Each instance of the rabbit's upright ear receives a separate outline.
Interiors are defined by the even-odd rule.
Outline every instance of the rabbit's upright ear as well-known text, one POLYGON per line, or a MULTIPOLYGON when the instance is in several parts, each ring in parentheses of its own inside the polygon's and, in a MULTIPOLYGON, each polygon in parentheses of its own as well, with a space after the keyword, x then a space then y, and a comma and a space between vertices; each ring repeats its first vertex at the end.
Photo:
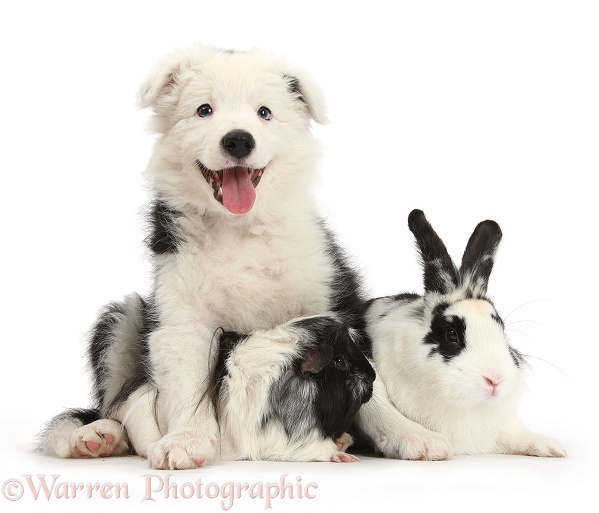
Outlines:
POLYGON ((502 232, 499 226, 495 221, 487 220, 479 223, 476 227, 469 240, 463 256, 460 272, 463 281, 469 283, 472 288, 479 294, 486 294, 489 277, 493 267, 494 259, 497 249, 502 237, 502 232))
POLYGON ((424 284, 426 293, 434 293, 447 294, 457 286, 458 280, 457 270, 447 251, 446 247, 443 242, 432 227, 421 210, 413 210, 408 217, 408 225, 415 237, 420 252, 424 273, 424 284))

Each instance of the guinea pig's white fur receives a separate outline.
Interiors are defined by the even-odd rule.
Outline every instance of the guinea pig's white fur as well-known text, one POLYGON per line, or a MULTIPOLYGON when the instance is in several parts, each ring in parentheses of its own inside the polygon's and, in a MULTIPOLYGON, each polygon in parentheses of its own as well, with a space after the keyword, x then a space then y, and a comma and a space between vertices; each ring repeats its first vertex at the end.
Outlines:
POLYGON ((278 329, 259 331, 248 337, 232 334, 222 334, 219 355, 213 379, 213 396, 218 416, 220 431, 220 455, 222 459, 353 462, 358 458, 343 451, 353 442, 351 436, 347 433, 361 405, 370 399, 375 373, 371 365, 354 340, 358 334, 330 317, 313 317, 298 320, 278 329))

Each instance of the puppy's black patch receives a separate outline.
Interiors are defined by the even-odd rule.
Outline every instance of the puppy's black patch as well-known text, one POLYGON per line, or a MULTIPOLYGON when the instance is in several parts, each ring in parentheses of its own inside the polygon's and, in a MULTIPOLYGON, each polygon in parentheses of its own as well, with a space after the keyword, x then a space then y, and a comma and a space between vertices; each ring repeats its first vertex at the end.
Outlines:
POLYGON ((176 221, 181 215, 181 213, 171 208, 163 201, 157 200, 153 205, 147 217, 149 225, 150 232, 146 239, 146 243, 153 253, 157 255, 177 252, 181 242, 181 238, 176 227, 176 221))
POLYGON ((301 90, 299 79, 293 76, 288 75, 284 75, 283 78, 287 81, 288 87, 288 91, 296 98, 303 103, 307 104, 306 100, 304 99, 303 94, 301 90))
POLYGON ((104 389, 102 385, 106 383, 109 370, 105 362, 105 355, 114 341, 114 332, 117 326, 126 318, 127 310, 124 303, 114 302, 105 307, 93 328, 88 353, 89 361, 92 369, 94 378, 93 391, 95 402, 101 410, 104 400, 104 389))
POLYGON ((324 221, 320 221, 325 232, 327 245, 326 250, 332 261, 333 267, 335 271, 333 274, 334 278, 331 284, 331 308, 342 320, 342 322, 361 332, 365 330, 365 321, 364 317, 366 302, 360 293, 362 286, 361 280, 356 270, 350 265, 346 254, 337 243, 333 234, 326 226, 324 221))
POLYGON ((136 296, 137 301, 126 302, 114 302, 105 307, 92 330, 88 355, 94 378, 93 391, 95 406, 103 415, 107 415, 109 411, 126 399, 137 388, 150 380, 151 373, 149 358, 148 336, 156 327, 158 323, 154 312, 153 301, 136 296), (126 345, 126 353, 130 369, 130 377, 121 386, 120 390, 115 397, 107 401, 105 388, 110 378, 106 356, 113 344, 118 342, 126 345), (135 338, 131 340, 122 340, 118 338, 117 331, 125 325, 132 325, 134 329, 125 331, 135 331, 135 338), (140 325, 134 324, 137 320, 140 325))
POLYGON ((73 408, 67 410, 54 418, 55 421, 71 418, 81 421, 82 425, 86 425, 101 419, 100 412, 96 409, 91 409, 73 408))

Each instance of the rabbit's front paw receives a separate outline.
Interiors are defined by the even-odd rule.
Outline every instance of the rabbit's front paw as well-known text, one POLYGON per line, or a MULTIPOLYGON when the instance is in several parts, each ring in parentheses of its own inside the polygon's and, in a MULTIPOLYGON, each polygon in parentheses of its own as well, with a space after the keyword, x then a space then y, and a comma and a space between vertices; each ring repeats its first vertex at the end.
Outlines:
POLYGON ((423 428, 396 436, 389 436, 379 442, 378 447, 385 457, 412 460, 424 460, 431 461, 446 460, 451 458, 453 454, 453 450, 449 441, 444 435, 423 428))
POLYGON ((504 443, 504 452, 511 454, 544 457, 566 457, 566 452, 558 441, 535 433, 525 433, 513 436, 504 443))

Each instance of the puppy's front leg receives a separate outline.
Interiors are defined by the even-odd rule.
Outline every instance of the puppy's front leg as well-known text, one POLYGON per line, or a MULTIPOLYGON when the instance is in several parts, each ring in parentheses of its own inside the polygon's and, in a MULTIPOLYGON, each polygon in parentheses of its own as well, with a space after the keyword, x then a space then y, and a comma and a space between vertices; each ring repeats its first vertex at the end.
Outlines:
MULTIPOLYGON (((148 459, 151 467, 158 469, 185 469, 196 468, 214 459, 218 442, 218 430, 212 405, 209 396, 206 392, 213 356, 211 352, 213 331, 196 323, 180 321, 175 324, 162 327, 151 334, 149 340, 150 354, 154 381, 158 390, 157 409, 162 431, 166 433, 162 438, 148 447, 148 459)), ((212 352, 216 352, 218 346, 214 345, 212 352)))

